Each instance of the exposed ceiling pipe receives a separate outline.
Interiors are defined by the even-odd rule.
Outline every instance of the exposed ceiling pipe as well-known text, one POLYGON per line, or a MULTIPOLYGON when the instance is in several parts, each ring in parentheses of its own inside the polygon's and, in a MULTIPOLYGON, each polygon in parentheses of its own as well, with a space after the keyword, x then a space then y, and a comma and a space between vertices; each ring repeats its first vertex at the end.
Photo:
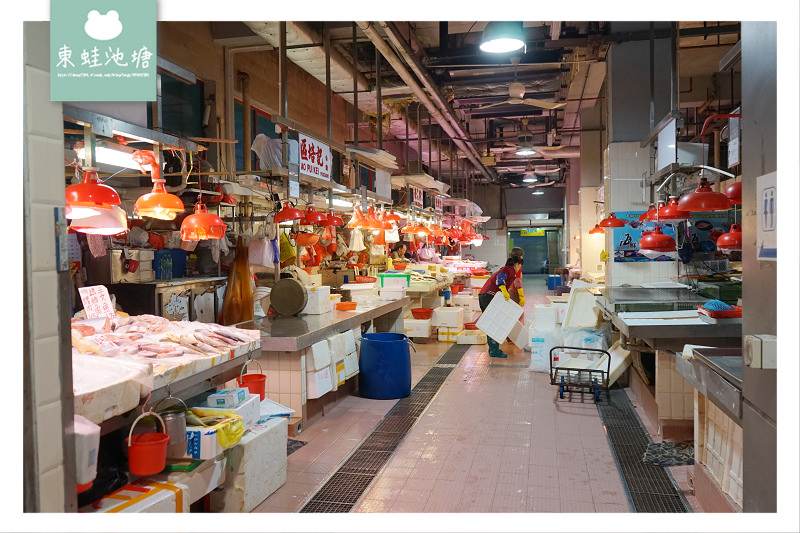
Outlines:
POLYGON ((470 150, 471 146, 458 139, 464 135, 456 131, 420 86, 402 62, 370 22, 356 21, 358 25, 408 86, 423 105, 428 109, 432 116, 448 135, 455 138, 454 143, 461 149, 476 168, 488 179, 493 180, 493 175, 482 163, 479 158, 473 153, 474 149, 470 150))
MULTIPOLYGON (((461 123, 457 120, 452 111, 428 72, 421 64, 413 52, 408 42, 400 35, 396 25, 390 22, 378 22, 384 30, 390 41, 403 59, 422 82, 432 100, 447 121, 458 134, 459 138, 470 138, 464 130, 461 123)), ((480 155, 470 141, 468 147, 475 160, 480 161, 480 155)), ((475 166, 482 171, 486 170, 482 163, 475 166)))

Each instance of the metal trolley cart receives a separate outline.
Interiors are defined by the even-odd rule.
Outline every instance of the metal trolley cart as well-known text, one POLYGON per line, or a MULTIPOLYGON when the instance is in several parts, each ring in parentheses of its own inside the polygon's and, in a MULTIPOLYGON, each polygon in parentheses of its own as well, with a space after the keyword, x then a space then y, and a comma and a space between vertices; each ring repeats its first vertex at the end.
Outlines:
POLYGON ((607 390, 610 370, 611 358, 609 352, 600 349, 563 346, 554 346, 550 351, 550 384, 559 386, 559 398, 564 398, 564 392, 586 392, 593 394, 595 402, 599 399, 600 391, 607 390))

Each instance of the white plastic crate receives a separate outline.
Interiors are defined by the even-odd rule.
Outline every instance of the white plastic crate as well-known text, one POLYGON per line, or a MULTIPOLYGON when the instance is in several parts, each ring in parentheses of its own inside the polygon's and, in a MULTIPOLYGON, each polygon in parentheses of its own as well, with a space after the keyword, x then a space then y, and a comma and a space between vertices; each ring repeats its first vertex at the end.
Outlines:
MULTIPOLYGON (((316 371, 330 366, 331 362, 331 353, 328 341, 324 340, 314 344, 307 349, 306 366, 307 371, 316 371)), ((340 353, 343 355, 344 351, 340 353)))
POLYGON ((406 294, 406 287, 392 286, 387 286, 380 289, 380 297, 382 301, 395 301, 404 298, 406 294))
POLYGON ((330 286, 320 286, 318 287, 306 287, 307 297, 307 303, 301 314, 312 315, 324 314, 331 311, 330 296, 330 286))
POLYGON ((407 337, 425 338, 430 337, 432 328, 431 323, 431 319, 412 319, 404 319, 404 329, 407 337))
POLYGON ((460 307, 439 307, 434 310, 431 322, 432 327, 446 327, 463 329, 464 321, 464 308, 460 307))
POLYGON ((487 342, 487 338, 486 334, 478 330, 466 330, 466 329, 457 335, 457 344, 475 345, 486 344, 487 342))

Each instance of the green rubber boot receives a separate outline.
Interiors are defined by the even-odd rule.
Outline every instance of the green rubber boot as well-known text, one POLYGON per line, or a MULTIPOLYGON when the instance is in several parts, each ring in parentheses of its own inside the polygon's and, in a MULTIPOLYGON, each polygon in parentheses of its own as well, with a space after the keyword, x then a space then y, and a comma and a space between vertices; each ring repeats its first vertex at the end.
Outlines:
POLYGON ((494 340, 488 337, 487 342, 489 346, 489 353, 490 357, 504 358, 508 356, 499 349, 499 343, 494 340))

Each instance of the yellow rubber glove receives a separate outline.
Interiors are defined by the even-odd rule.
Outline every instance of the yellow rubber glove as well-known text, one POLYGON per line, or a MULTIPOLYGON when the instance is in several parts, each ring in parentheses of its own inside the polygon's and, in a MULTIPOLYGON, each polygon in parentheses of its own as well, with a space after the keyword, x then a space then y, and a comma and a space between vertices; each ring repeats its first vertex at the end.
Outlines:
POLYGON ((519 301, 519 305, 524 307, 525 303, 525 299, 522 288, 519 288, 518 291, 519 301))
POLYGON ((510 296, 506 289, 505 285, 502 285, 499 287, 504 296, 504 297, 507 302, 510 298, 510 296))

